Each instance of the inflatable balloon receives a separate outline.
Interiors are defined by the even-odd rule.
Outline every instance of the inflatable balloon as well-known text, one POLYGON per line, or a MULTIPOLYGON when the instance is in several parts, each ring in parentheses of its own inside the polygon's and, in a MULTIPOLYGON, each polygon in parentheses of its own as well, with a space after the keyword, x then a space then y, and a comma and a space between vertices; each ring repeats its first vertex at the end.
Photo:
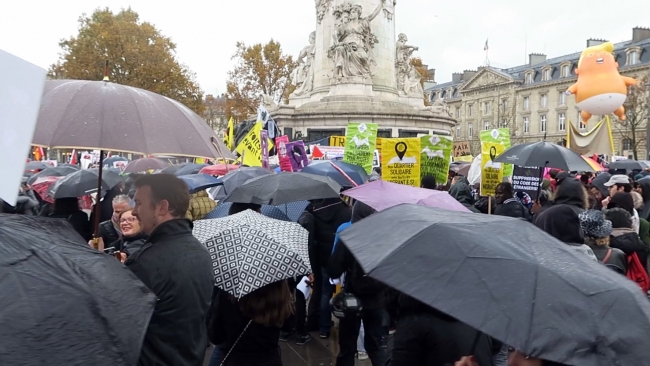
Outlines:
POLYGON ((613 113, 622 121, 626 119, 623 105, 627 96, 628 86, 638 83, 634 78, 621 76, 618 71, 618 64, 615 60, 613 54, 614 45, 610 42, 605 43, 585 49, 581 54, 576 71, 579 80, 566 91, 566 94, 575 94, 576 103, 581 112, 581 117, 584 124, 594 115, 606 115, 613 113))

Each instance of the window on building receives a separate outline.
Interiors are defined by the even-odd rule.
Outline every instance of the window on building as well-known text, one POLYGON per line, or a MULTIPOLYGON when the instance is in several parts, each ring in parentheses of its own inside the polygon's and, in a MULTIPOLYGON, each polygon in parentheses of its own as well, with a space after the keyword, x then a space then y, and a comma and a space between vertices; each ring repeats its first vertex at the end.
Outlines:
POLYGON ((622 141, 621 146, 622 144, 622 150, 626 151, 627 150, 632 150, 632 140, 628 138, 623 138, 622 141))
POLYGON ((523 129, 524 133, 529 133, 530 129, 530 122, 529 117, 523 117, 523 129))
POLYGON ((639 61, 638 52, 636 51, 632 51, 628 54, 628 58, 627 65, 634 65, 638 63, 639 61))
POLYGON ((505 113, 507 111, 508 107, 508 100, 503 100, 501 104, 501 109, 502 113, 505 113))
POLYGON ((551 75, 552 75, 551 71, 553 71, 550 69, 547 69, 543 70, 543 81, 546 81, 551 80, 551 75))
POLYGON ((584 130, 588 127, 587 126, 583 121, 581 117, 581 115, 580 111, 578 111, 578 115, 577 117, 579 130, 584 130))
POLYGON ((468 123, 468 138, 471 138, 473 135, 473 125, 472 123, 468 123))
POLYGON ((543 108, 547 108, 547 99, 548 99, 546 94, 542 94, 540 97, 540 107, 543 108))
POLYGON ((529 110, 530 106, 530 98, 527 96, 523 98, 523 109, 525 110, 529 110))
POLYGON ((547 119, 546 115, 540 115, 540 132, 546 132, 547 130, 547 119))
POLYGON ((490 112, 490 102, 484 102, 484 114, 489 114, 490 112))
POLYGON ((562 106, 566 104, 566 96, 565 92, 559 92, 559 106, 560 104, 562 106))
POLYGON ((533 73, 531 72, 526 74, 525 75, 525 83, 528 84, 532 84, 533 82, 533 73))
POLYGON ((455 114, 456 118, 460 118, 460 109, 458 106, 455 110, 455 114))
POLYGON ((460 137, 461 133, 461 127, 462 126, 458 125, 456 127, 456 137, 460 137))
POLYGON ((447 97, 449 98, 453 98, 454 96, 454 89, 450 89, 447 93, 447 97))
POLYGON ((490 130, 490 122, 488 121, 484 121, 483 131, 484 130, 490 130))
POLYGON ((473 115, 473 106, 472 104, 468 104, 468 110, 467 114, 469 118, 470 117, 473 115))
POLYGON ((500 125, 501 128, 506 128, 508 127, 508 123, 507 119, 502 119, 500 125))
POLYGON ((558 131, 565 131, 566 129, 566 117, 565 113, 559 113, 558 116, 558 131))
POLYGON ((562 66, 561 76, 566 78, 570 76, 570 65, 566 65, 562 66))

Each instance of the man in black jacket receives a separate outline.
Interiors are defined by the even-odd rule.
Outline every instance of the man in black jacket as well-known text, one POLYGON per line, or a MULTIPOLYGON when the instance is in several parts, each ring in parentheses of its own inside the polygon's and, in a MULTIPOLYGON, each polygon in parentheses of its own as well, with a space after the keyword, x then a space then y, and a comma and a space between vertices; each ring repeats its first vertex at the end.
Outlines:
POLYGON ((206 249, 192 234, 192 223, 184 217, 189 205, 189 194, 186 184, 175 176, 167 174, 145 175, 136 181, 135 206, 132 214, 140 220, 142 230, 150 236, 144 246, 125 263, 146 286, 156 294, 157 302, 146 333, 138 365, 143 366, 202 366, 208 342, 205 324, 206 315, 209 308, 214 282, 211 259, 206 249))

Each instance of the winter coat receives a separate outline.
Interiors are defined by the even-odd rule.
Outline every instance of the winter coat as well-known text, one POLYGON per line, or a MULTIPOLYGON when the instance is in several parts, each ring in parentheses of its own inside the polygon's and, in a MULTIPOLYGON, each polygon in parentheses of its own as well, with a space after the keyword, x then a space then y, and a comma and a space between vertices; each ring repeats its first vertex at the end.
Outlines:
POLYGON ((469 326, 413 299, 402 295, 399 301, 399 315, 392 354, 393 358, 392 366, 439 366, 452 365, 462 357, 469 354, 478 334, 478 340, 473 355, 478 365, 493 365, 492 358, 492 341, 487 335, 481 334, 476 330, 469 326))
POLYGON ((311 267, 312 273, 320 273, 320 269, 321 265, 318 263, 318 259, 317 250, 315 243, 315 221, 314 217, 310 212, 305 211, 299 216, 298 222, 304 229, 308 231, 308 253, 310 261, 312 268, 311 267))
POLYGON ((66 213, 54 211, 46 217, 53 218, 63 219, 69 222, 72 226, 81 236, 86 242, 92 238, 92 227, 90 222, 86 213, 80 210, 77 210, 71 213, 66 213))
POLYGON ((636 232, 630 228, 615 228, 610 239, 610 247, 620 249, 628 256, 636 253, 643 268, 647 268, 649 247, 643 243, 636 232))
POLYGON ((456 184, 451 187, 449 194, 459 202, 471 211, 475 213, 480 213, 480 211, 474 207, 474 199, 472 195, 468 180, 464 177, 461 177, 456 184))
POLYGON ((204 190, 190 195, 190 204, 188 210, 186 214, 186 218, 192 221, 201 220, 217 206, 216 202, 209 197, 207 192, 208 191, 204 190))
POLYGON ((530 213, 527 208, 522 205, 516 198, 511 198, 506 200, 501 204, 497 204, 494 213, 495 215, 506 216, 516 218, 522 218, 530 221, 530 213))
POLYGON ((138 235, 127 237, 129 236, 122 236, 117 240, 111 243, 109 247, 114 247, 116 251, 126 252, 128 256, 133 255, 139 250, 143 247, 147 239, 147 235, 143 233, 136 234, 138 235))
POLYGON ((115 228, 112 220, 107 220, 99 224, 99 235, 102 239, 106 248, 111 247, 106 244, 113 243, 120 239, 120 235, 115 228))
POLYGON ((224 356, 232 349, 224 364, 228 366, 252 365, 261 366, 282 366, 279 345, 280 328, 273 326, 265 326, 252 322, 246 331, 241 334, 250 320, 241 313, 237 304, 232 302, 228 292, 216 289, 217 293, 210 309, 211 321, 208 330, 209 339, 214 344, 218 345, 224 356), (240 335, 239 341, 235 344, 240 335))
POLYGON ((646 219, 640 218, 639 223, 639 235, 641 239, 646 245, 650 246, 650 224, 646 219))
POLYGON ((192 223, 185 218, 166 221, 155 228, 142 248, 128 258, 125 264, 147 287, 155 293, 157 300, 145 337, 138 365, 143 366, 202 366, 205 356, 206 348, 208 344, 205 320, 209 307, 214 284, 211 259, 206 248, 192 235, 192 223))
POLYGON ((620 274, 625 275, 627 272, 627 257, 624 252, 619 249, 611 247, 607 245, 601 246, 597 245, 589 239, 587 243, 592 250, 596 257, 598 261, 602 263, 604 259, 611 248, 611 253, 605 265, 609 268, 620 274))
POLYGON ((334 198, 323 202, 311 212, 314 218, 314 236, 316 251, 317 262, 323 266, 327 265, 331 254, 335 236, 337 230, 340 225, 351 220, 352 210, 342 201, 338 198, 334 198))
POLYGON ((565 178, 556 190, 554 196, 554 205, 566 205, 572 208, 575 213, 579 214, 585 211, 588 206, 588 198, 584 189, 580 181, 572 178, 565 178))

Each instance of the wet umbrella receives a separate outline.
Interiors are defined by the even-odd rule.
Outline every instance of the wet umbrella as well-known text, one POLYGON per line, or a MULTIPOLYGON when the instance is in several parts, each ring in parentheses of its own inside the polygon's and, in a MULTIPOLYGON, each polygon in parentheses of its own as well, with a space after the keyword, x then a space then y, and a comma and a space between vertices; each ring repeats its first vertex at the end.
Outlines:
POLYGON ((273 174, 270 170, 258 167, 243 167, 241 168, 230 172, 222 177, 223 182, 223 186, 217 187, 213 193, 213 199, 218 200, 222 200, 237 187, 243 184, 249 180, 261 176, 273 174))
POLYGON ((35 180, 31 186, 32 190, 44 201, 49 203, 53 203, 54 199, 49 193, 51 188, 55 183, 63 178, 63 176, 43 176, 45 177, 40 177, 35 180))
POLYGON ((466 177, 468 176, 470 168, 471 168, 471 163, 463 162, 457 162, 451 164, 450 169, 452 171, 459 175, 466 177))
POLYGON ((636 160, 624 159, 625 160, 620 160, 613 162, 608 165, 608 169, 621 170, 626 170, 627 174, 635 170, 644 170, 649 167, 644 163, 636 160))
POLYGON ((224 202, 232 202, 261 204, 278 205, 291 202, 319 199, 334 198, 339 197, 341 186, 328 177, 323 177, 300 172, 296 173, 290 173, 283 172, 276 174, 266 175, 252 179, 240 186, 234 189, 224 200, 224 202))
MULTIPOLYGON (((494 158, 494 162, 513 164, 520 166, 533 167, 551 167, 567 171, 594 171, 594 169, 583 159, 581 155, 571 150, 559 145, 542 141, 543 142, 526 143, 514 146, 505 151, 499 156, 494 158)), ((493 154, 496 155, 496 150, 493 154)))
POLYGON ((152 92, 137 88, 101 81, 65 80, 48 80, 45 84, 38 121, 33 139, 34 145, 52 148, 66 148, 97 149, 107 151, 129 152, 144 155, 169 155, 193 157, 235 159, 233 155, 202 118, 181 103, 152 92))
POLYGON ((71 167, 65 166, 58 166, 56 167, 51 167, 43 170, 33 175, 27 180, 27 184, 31 184, 35 182, 39 178, 46 177, 50 177, 65 176, 69 174, 73 173, 80 170, 71 167))
POLYGON ((0 365, 93 365, 98 366, 133 365, 137 363, 145 333, 155 305, 155 296, 131 271, 112 257, 91 249, 65 220, 52 219, 21 215, 0 215, 0 293, 6 294, 0 298, 0 342, 3 350, 0 354, 0 365))
POLYGON ((183 166, 173 172, 173 174, 178 176, 192 174, 198 174, 201 170, 204 167, 208 165, 206 164, 195 164, 191 163, 183 166))
POLYGON ((31 161, 26 163, 25 167, 25 171, 38 170, 42 170, 50 168, 54 167, 53 166, 53 165, 39 161, 31 161))
POLYGON ((368 175, 363 167, 357 165, 339 161, 328 161, 324 163, 310 163, 307 167, 303 168, 301 172, 317 175, 331 177, 332 179, 343 187, 354 187, 357 185, 362 185, 368 181, 368 175))
POLYGON ((382 180, 377 180, 352 189, 346 190, 343 194, 358 200, 379 211, 404 203, 415 204, 432 207, 444 208, 444 209, 463 212, 470 212, 468 209, 446 192, 403 185, 382 180))
POLYGON ((158 173, 167 174, 173 174, 185 165, 171 165, 169 166, 164 168, 158 171, 158 173))
POLYGON ((187 185, 191 194, 204 190, 208 188, 217 186, 223 184, 222 180, 209 175, 203 174, 193 174, 189 175, 184 175, 177 177, 184 181, 187 185))
POLYGON ((67 163, 60 163, 56 166, 59 167, 69 167, 77 169, 75 170, 79 170, 82 168, 79 165, 67 163))
POLYGON ((199 173, 212 175, 215 176, 221 176, 226 175, 229 171, 234 171, 240 168, 240 165, 230 164, 215 164, 206 166, 199 171, 199 173))
POLYGON ((645 364, 650 357, 650 348, 642 341, 650 331, 650 304, 637 285, 623 276, 616 275, 600 263, 566 245, 528 223, 509 217, 454 212, 414 205, 400 205, 375 214, 354 224, 340 235, 342 240, 368 275, 493 337, 529 356, 570 365, 587 365, 600 366, 645 364))
MULTIPOLYGON (((66 176, 51 187, 48 193, 52 198, 81 197, 97 191, 97 185, 99 169, 89 169, 87 170, 80 170, 66 176)), ((102 175, 102 191, 107 191, 111 189, 121 182, 122 178, 116 173, 109 170, 105 170, 102 175)))
POLYGON ((124 168, 124 173, 132 173, 145 172, 149 170, 163 169, 170 166, 170 164, 163 160, 156 158, 143 158, 132 161, 124 168))
POLYGON ((116 162, 124 162, 125 166, 129 161, 130 160, 126 158, 121 156, 110 156, 112 157, 108 157, 103 160, 103 166, 106 167, 112 168, 116 162))
MULTIPOLYGON (((261 205, 261 214, 263 215, 277 220, 297 222, 300 216, 309 204, 309 201, 298 201, 277 206, 265 205, 261 205)), ((232 203, 230 202, 219 203, 219 205, 204 217, 206 219, 214 219, 227 217, 232 203)))

